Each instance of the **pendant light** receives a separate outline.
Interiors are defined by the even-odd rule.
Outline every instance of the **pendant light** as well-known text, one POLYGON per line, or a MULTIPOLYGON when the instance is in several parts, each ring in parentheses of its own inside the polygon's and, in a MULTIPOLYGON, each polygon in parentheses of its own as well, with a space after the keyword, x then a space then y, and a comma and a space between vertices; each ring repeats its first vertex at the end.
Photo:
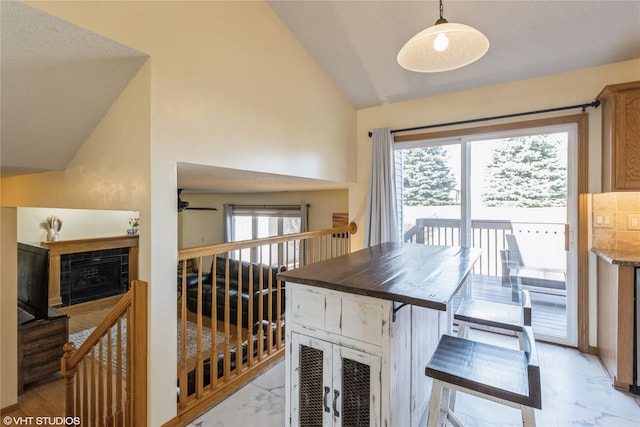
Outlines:
POLYGON ((434 25, 420 32, 413 37, 402 47, 397 56, 397 60, 400 66, 410 71, 427 73, 453 70, 470 64, 481 58, 489 49, 489 41, 481 32, 467 25, 456 23, 449 23, 443 16, 443 4, 440 0, 440 17, 434 25))

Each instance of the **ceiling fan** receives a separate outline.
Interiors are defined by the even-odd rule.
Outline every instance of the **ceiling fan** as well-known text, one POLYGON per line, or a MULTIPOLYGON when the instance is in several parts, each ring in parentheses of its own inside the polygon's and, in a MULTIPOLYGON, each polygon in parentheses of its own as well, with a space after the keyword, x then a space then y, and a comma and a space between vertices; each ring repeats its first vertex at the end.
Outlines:
POLYGON ((177 208, 178 212, 181 212, 185 210, 191 210, 212 211, 217 211, 217 209, 212 207, 191 207, 189 206, 189 202, 181 200, 180 196, 183 190, 184 189, 178 189, 177 192, 178 199, 177 202, 177 208))

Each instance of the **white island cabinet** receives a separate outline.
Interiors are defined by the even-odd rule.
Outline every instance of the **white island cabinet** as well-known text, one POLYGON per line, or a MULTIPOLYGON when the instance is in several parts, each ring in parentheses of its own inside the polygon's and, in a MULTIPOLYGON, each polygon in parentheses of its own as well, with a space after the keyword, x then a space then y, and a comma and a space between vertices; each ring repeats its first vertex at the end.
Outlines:
POLYGON ((287 281, 286 317, 287 321, 286 384, 286 421, 289 426, 418 426, 426 417, 432 381, 424 375, 424 369, 442 334, 451 331, 451 300, 463 283, 477 257, 475 251, 462 248, 429 247, 420 245, 386 244, 281 274, 281 278, 287 281), (425 262, 418 262, 423 255, 432 258, 427 264, 454 260, 460 273, 438 271, 443 266, 425 269, 425 262), (443 299, 440 279, 454 282, 446 286, 448 295, 443 299))

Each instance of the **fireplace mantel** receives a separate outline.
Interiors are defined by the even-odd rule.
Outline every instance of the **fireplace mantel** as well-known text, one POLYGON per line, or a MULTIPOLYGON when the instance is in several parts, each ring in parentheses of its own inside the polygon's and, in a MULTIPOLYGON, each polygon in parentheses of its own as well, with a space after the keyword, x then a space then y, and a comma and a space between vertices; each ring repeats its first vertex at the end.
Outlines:
POLYGON ((60 259, 61 255, 110 249, 125 248, 129 248, 129 281, 138 279, 138 257, 139 235, 125 235, 117 236, 57 241, 46 242, 42 242, 41 245, 49 249, 49 306, 59 306, 63 303, 60 294, 60 259))

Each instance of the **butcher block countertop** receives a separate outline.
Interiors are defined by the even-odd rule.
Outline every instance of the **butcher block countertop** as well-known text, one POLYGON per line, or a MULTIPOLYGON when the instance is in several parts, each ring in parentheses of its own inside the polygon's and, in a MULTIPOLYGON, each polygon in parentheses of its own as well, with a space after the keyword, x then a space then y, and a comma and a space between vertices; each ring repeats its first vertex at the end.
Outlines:
POLYGON ((592 248, 593 252, 606 261, 611 264, 615 264, 636 267, 640 267, 640 251, 621 251, 610 249, 604 249, 592 248))
POLYGON ((445 311, 448 304, 461 287, 481 253, 479 249, 447 246, 429 246, 420 244, 384 243, 379 245, 289 271, 279 273, 278 278, 284 281, 330 289, 348 293, 362 295, 445 311))

